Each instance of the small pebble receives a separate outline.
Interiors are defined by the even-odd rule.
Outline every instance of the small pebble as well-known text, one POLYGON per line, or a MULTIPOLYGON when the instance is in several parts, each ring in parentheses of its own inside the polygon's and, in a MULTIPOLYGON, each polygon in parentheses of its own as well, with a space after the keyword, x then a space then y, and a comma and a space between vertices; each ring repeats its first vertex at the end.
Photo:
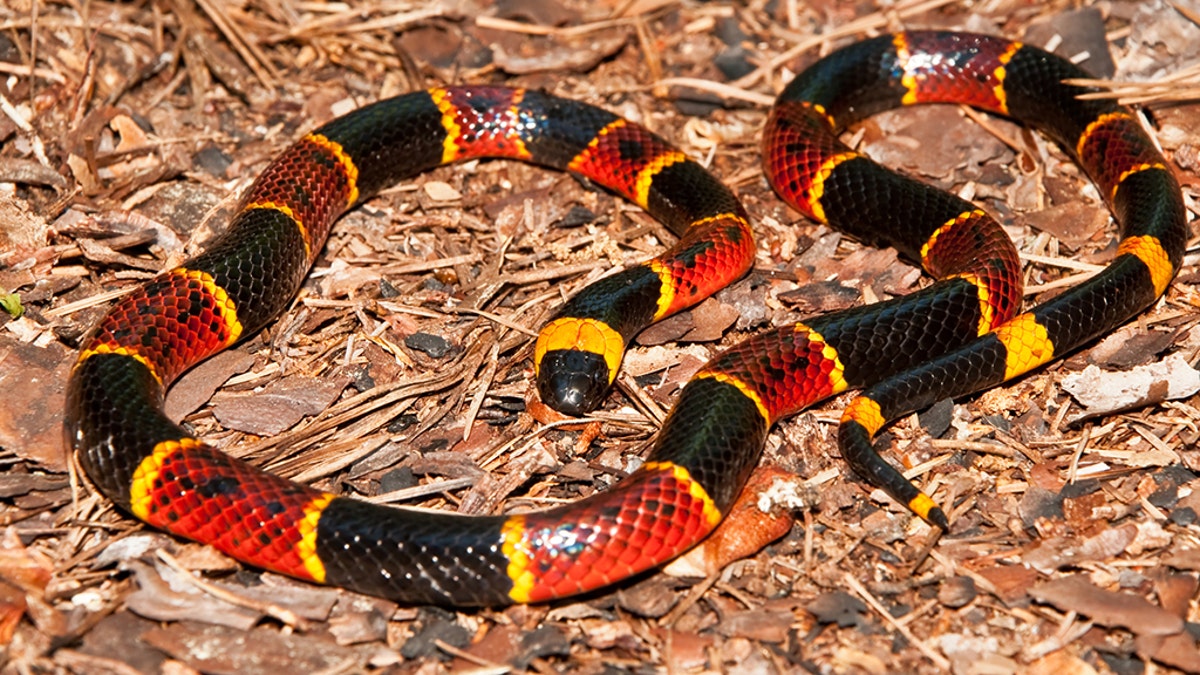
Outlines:
POLYGON ((203 148, 193 156, 196 163, 204 170, 211 175, 218 177, 224 177, 227 169, 232 163, 232 159, 218 148, 210 145, 203 148))
POLYGON ((405 345, 410 348, 424 353, 433 358, 441 358, 447 354, 451 347, 450 343, 444 338, 440 336, 422 332, 417 332, 405 338, 405 345))
POLYGON ((941 604, 952 609, 958 609, 970 603, 978 595, 974 580, 970 577, 958 576, 947 580, 941 586, 938 593, 938 599, 941 604))
POLYGON ((738 46, 750 38, 742 29, 737 19, 732 17, 726 17, 718 20, 716 24, 715 36, 723 43, 728 46, 738 46))
POLYGON ((742 46, 735 46, 724 49, 713 61, 726 80, 736 80, 754 71, 756 67, 750 62, 748 53, 742 46))
POLYGON ((438 645, 439 641, 461 649, 469 645, 471 634, 463 627, 452 621, 439 618, 435 618, 426 621, 420 630, 405 642, 400 649, 401 655, 408 659, 416 659, 432 657, 440 652, 438 645))
POLYGON ((401 294, 399 290, 391 283, 385 279, 379 279, 379 289, 380 297, 385 299, 399 297, 401 294))
POLYGON ((589 209, 575 204, 555 225, 559 227, 575 227, 588 224, 594 222, 597 218, 596 214, 589 209))
POLYGON ((526 670, 533 660, 546 657, 559 656, 567 656, 570 652, 570 641, 560 628, 547 625, 525 633, 521 639, 522 654, 515 661, 514 665, 520 670, 526 670))
POLYGON ((1197 522, 1197 514, 1195 510, 1190 507, 1183 507, 1174 509, 1170 513, 1169 520, 1173 523, 1180 526, 1188 526, 1197 522))
POLYGON ((352 378, 351 384, 357 391, 362 392, 372 389, 376 386, 376 382, 370 374, 368 365, 365 364, 348 370, 348 373, 352 378))
POLYGON ((1011 423, 1004 417, 1000 415, 987 415, 983 417, 983 421, 995 428, 1006 433, 1011 432, 1011 423))
POLYGON ((414 487, 418 482, 411 467, 405 466, 385 473, 380 479, 380 492, 385 493, 392 492, 398 490, 414 487))
POLYGON ((443 282, 434 276, 428 276, 422 282, 422 288, 425 290, 437 292, 449 292, 451 289, 449 285, 443 282))
POLYGON ((843 628, 857 625, 862 619, 867 610, 867 606, 859 599, 842 591, 834 591, 817 596, 812 602, 805 605, 805 609, 812 614, 821 623, 836 623, 843 628))
POLYGON ((402 414, 388 423, 386 428, 389 433, 398 433, 403 431, 414 425, 419 421, 415 414, 402 414))

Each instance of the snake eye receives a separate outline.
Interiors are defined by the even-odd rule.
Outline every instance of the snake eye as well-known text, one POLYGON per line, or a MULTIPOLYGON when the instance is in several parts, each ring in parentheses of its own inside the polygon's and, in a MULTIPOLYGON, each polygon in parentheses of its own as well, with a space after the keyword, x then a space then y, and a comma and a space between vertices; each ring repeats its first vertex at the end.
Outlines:
POLYGON ((601 404, 609 386, 609 376, 608 367, 602 355, 592 352, 576 350, 552 350, 544 355, 539 368, 538 389, 543 402, 562 413, 576 416, 585 414, 595 409, 601 404))

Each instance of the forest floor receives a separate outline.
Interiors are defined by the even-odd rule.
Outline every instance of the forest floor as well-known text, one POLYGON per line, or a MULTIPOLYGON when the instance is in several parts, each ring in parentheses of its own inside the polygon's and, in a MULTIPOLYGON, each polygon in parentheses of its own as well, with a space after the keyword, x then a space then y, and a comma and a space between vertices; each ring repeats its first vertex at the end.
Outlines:
MULTIPOLYGON (((223 227, 256 173, 295 139, 341 113, 402 92, 450 83, 499 83, 537 88, 604 107, 646 125, 707 166, 740 195, 757 229, 758 261, 749 275, 696 308, 640 336, 603 411, 570 425, 538 403, 532 380, 532 333, 561 300, 611 270, 647 259, 674 238, 636 207, 567 174, 500 160, 440 168, 395 186, 339 220, 297 300, 271 327, 189 373, 170 392, 167 411, 212 444, 278 474, 340 494, 474 514, 540 509, 603 491, 637 466, 683 383, 717 351, 767 327, 912 291, 930 282, 891 250, 874 250, 798 216, 771 191, 761 171, 760 134, 771 101, 793 74, 836 47, 893 29, 933 27, 989 32, 1056 50, 1103 78, 1127 82, 1119 93, 1144 108, 1195 215, 1200 181, 1200 3, 1106 0, 1097 2, 752 0, 743 3, 646 0, 245 1, 137 0, 133 2, 8 0, 0 19, 0 297, 24 316, 0 313, 0 518, 1 673, 714 672, 1200 673, 1200 321, 1200 251, 1193 233, 1182 271, 1161 302, 1112 336, 998 389, 934 407, 888 428, 884 453, 948 509, 953 528, 943 536, 850 473, 836 452, 836 423, 848 398, 841 396, 775 425, 762 460, 764 475, 794 481, 810 506, 774 514, 779 539, 717 569, 679 563, 578 601, 467 611, 410 606, 288 580, 144 526, 116 508, 70 467, 62 432, 64 385, 82 338, 116 297, 198 251, 223 227), (1140 378, 1146 391, 1123 403, 1115 393, 1140 378)), ((1025 260, 1026 303, 1034 304, 1091 275, 1115 254, 1116 230, 1103 199, 1060 148, 1011 121, 946 105, 878 114, 846 134, 875 159, 974 200, 999 218, 1025 260)))

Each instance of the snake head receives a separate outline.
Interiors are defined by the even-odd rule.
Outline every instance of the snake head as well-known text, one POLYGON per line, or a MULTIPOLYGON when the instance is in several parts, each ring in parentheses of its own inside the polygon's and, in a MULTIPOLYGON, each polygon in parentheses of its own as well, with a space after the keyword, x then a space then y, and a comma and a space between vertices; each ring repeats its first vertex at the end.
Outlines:
POLYGON ((539 369, 538 388, 542 400, 551 407, 565 414, 577 416, 583 415, 597 408, 602 402, 610 384, 609 366, 601 354, 573 349, 547 351, 542 358, 539 369))

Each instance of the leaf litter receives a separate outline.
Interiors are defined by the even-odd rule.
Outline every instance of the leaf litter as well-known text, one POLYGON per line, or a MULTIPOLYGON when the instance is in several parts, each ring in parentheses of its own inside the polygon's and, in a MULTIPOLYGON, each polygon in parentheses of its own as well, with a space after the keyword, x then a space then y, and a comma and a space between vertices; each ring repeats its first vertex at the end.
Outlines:
MULTIPOLYGON (((224 223, 251 176, 302 132, 366 102, 434 83, 500 81, 542 88, 602 105, 671 137, 739 191, 760 230, 756 270, 700 308, 643 337, 619 392, 586 423, 541 412, 530 382, 531 331, 562 299, 612 268, 651 256, 671 235, 621 200, 559 174, 505 162, 475 162, 431 172, 391 189, 341 220, 293 308, 228 358, 179 382, 177 415, 209 442, 272 471, 345 494, 474 513, 543 508, 605 490, 639 463, 651 434, 684 380, 711 354, 756 329, 913 290, 926 282, 902 261, 797 218, 764 186, 757 149, 765 105, 788 77, 837 44, 896 27, 946 26, 1023 38, 1092 64, 1116 96, 1145 103, 1196 212, 1200 10, 1193 2, 983 3, 716 3, 447 1, 428 3, 92 3, 85 14, 73 6, 15 2, 1 11, 0 179, 12 218, 0 218, 0 286, 23 299, 25 318, 0 317, 0 361, 9 404, 0 413, 1 506, 7 526, 0 569, 2 672, 266 672, 631 671, 1108 672, 1199 672, 1200 397, 1190 388, 1200 354, 1195 239, 1168 297, 1116 335, 1008 386, 940 408, 936 438, 915 417, 889 428, 884 451, 952 511, 954 530, 941 537, 852 476, 832 451, 841 398, 779 424, 768 442, 760 481, 793 485, 803 497, 720 547, 685 577, 657 574, 608 592, 554 605, 463 612, 407 607, 245 569, 209 549, 148 532, 83 486, 68 484, 61 438, 62 386, 79 339, 116 295, 199 249, 224 223), (1116 392, 1138 377, 1148 380, 1125 399, 1116 392)), ((1030 302, 1087 277, 1110 256, 1113 229, 1096 192, 1057 148, 1005 121, 944 107, 878 115, 849 135, 869 153, 983 204, 1010 230, 1026 263, 1030 302)))

